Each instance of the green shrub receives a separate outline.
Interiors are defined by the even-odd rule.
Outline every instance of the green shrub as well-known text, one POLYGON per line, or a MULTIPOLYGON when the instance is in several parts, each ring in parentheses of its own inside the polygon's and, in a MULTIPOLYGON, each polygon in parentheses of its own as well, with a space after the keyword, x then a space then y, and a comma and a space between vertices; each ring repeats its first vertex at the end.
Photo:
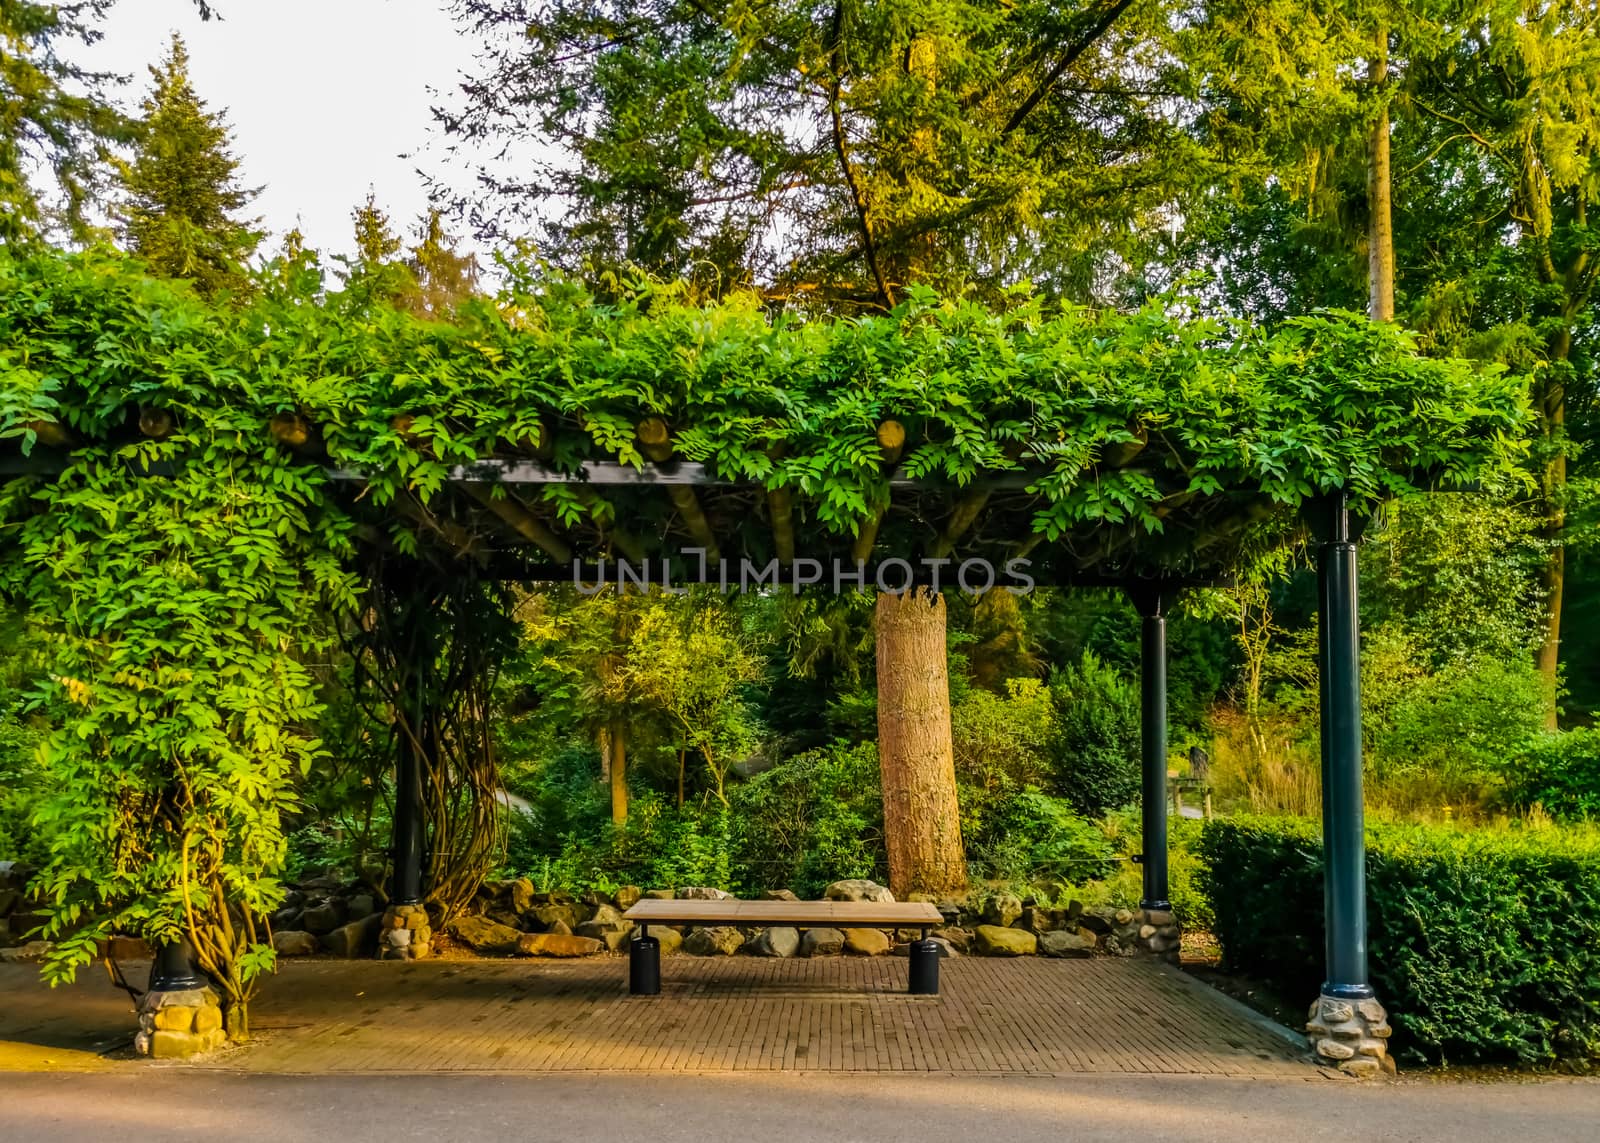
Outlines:
MULTIPOLYGON (((1199 843, 1204 824, 1202 820, 1171 816, 1168 823, 1168 897, 1174 913, 1185 928, 1211 930, 1215 924, 1209 900, 1201 884, 1202 864, 1199 853, 1199 843)), ((1100 827, 1125 860, 1143 852, 1141 813, 1136 807, 1109 814, 1100 827)), ((1130 889, 1117 904, 1136 905, 1142 895, 1142 868, 1128 859, 1120 875, 1130 881, 1130 889)))
POLYGON ((965 838, 974 880, 1027 885, 1077 886, 1107 876, 1117 868, 1117 854, 1110 840, 1097 825, 1079 816, 1068 802, 1030 788, 992 804, 976 828, 967 825, 970 835, 965 838))
MULTIPOLYGON (((1441 1063, 1520 1059, 1526 1062, 1600 1056, 1600 834, 1587 829, 1527 828, 1475 829, 1382 825, 1368 829, 1369 959, 1375 988, 1390 1014, 1397 1051, 1441 1063)), ((1285 995, 1310 1000, 1317 996, 1324 959, 1322 848, 1316 825, 1303 819, 1240 819, 1209 822, 1201 835, 1202 882, 1216 917, 1215 929, 1230 968, 1254 976, 1285 995)))
POLYGON ((1051 745, 1055 790, 1084 815, 1093 818, 1136 801, 1140 792, 1140 716, 1138 687, 1088 652, 1076 663, 1061 669, 1051 682, 1056 715, 1056 731, 1051 745))
POLYGON ((1600 819, 1600 729, 1582 728, 1559 734, 1542 734, 1531 739, 1508 763, 1505 774, 1505 798, 1511 804, 1523 810, 1539 805, 1548 813, 1563 820, 1600 819))
POLYGON ((735 877, 741 885, 752 889, 789 888, 803 897, 817 896, 834 880, 859 877, 888 880, 883 838, 881 782, 876 744, 837 744, 794 757, 730 789, 730 809, 737 822, 735 877))

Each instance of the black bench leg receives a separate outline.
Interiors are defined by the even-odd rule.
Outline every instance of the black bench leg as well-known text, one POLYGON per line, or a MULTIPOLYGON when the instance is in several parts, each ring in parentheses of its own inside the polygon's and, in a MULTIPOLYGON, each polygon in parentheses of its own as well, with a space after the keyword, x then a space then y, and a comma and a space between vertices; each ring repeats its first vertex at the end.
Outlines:
POLYGON ((938 942, 924 935, 922 939, 912 942, 909 948, 909 993, 915 995, 939 995, 939 972, 940 950, 938 942))
POLYGON ((660 991, 660 947, 659 940, 642 931, 640 936, 634 938, 630 943, 630 961, 629 990, 631 995, 658 995, 660 991))

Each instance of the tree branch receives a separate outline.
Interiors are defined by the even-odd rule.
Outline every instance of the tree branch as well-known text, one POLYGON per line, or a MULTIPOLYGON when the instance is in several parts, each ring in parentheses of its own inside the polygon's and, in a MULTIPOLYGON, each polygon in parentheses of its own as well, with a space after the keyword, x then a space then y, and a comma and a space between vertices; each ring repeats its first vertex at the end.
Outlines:
POLYGON ((828 49, 830 67, 829 108, 834 148, 851 197, 861 232, 866 260, 876 283, 881 305, 886 309, 892 308, 893 300, 881 269, 877 249, 862 196, 849 160, 840 105, 842 83, 839 65, 839 51, 842 40, 843 12, 842 2, 834 5, 828 49))
POLYGON ((1102 0, 1100 12, 1088 18, 1089 22, 1083 34, 1065 50, 1042 82, 1013 113, 1000 133, 1006 135, 1018 128, 1044 98, 1056 82, 1110 27, 1131 4, 1134 0, 1102 0))

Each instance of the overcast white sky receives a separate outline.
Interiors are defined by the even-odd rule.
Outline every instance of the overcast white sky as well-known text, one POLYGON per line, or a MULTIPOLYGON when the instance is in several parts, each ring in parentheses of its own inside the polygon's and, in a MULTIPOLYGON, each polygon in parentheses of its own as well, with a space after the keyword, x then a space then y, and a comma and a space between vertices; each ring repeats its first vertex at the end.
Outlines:
MULTIPOLYGON (((407 231, 428 202, 416 169, 451 171, 439 144, 430 147, 432 88, 448 93, 462 71, 471 71, 472 43, 459 33, 438 0, 212 0, 225 19, 202 22, 191 0, 119 0, 102 26, 106 38, 87 53, 86 63, 133 75, 123 99, 134 106, 149 88, 148 66, 162 55, 172 30, 180 31, 190 48, 193 83, 212 108, 227 109, 246 185, 265 187, 254 208, 275 239, 299 223, 310 244, 328 254, 350 251, 351 211, 374 187, 386 212, 407 231)), ((459 161, 456 178, 466 185, 459 161)))

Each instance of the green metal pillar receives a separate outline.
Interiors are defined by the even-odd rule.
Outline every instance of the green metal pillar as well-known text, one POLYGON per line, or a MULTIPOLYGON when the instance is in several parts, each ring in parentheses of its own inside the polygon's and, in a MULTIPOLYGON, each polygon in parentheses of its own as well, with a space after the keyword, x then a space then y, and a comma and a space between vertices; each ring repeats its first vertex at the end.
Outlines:
POLYGON ((1368 978, 1362 749, 1357 568, 1357 544, 1365 521, 1351 512, 1346 494, 1339 493, 1320 499, 1311 506, 1319 590, 1319 664, 1321 712, 1321 765, 1325 874, 1326 980, 1322 995, 1345 1000, 1371 999, 1376 996, 1368 978))
POLYGON ((396 791, 393 824, 392 876, 389 897, 392 905, 416 905, 422 902, 422 874, 424 843, 421 756, 410 736, 402 731, 399 736, 399 747, 396 763, 396 791))
POLYGON ((1169 911, 1167 759, 1168 747, 1166 657, 1166 618, 1174 594, 1158 583, 1131 586, 1127 594, 1142 618, 1141 647, 1141 815, 1143 842, 1141 859, 1143 878, 1141 909, 1169 911))

